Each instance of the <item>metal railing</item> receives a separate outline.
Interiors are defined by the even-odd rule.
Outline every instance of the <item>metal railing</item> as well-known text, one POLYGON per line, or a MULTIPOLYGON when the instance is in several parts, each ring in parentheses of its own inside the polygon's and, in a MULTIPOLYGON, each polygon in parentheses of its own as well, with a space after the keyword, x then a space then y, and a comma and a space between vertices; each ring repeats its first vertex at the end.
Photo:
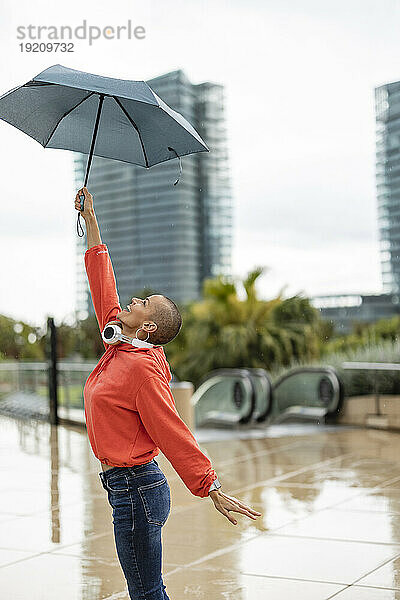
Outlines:
MULTIPOLYGON (((51 375, 51 364, 47 362, 29 362, 17 361, 15 362, 0 362, 0 412, 11 414, 16 416, 46 419, 51 421, 52 417, 51 408, 51 401, 49 380, 51 375)), ((69 413, 74 413, 79 410, 83 411, 83 390, 86 379, 97 363, 93 362, 77 362, 59 361, 57 365, 57 400, 56 415, 60 409, 62 418, 68 417, 69 413)))

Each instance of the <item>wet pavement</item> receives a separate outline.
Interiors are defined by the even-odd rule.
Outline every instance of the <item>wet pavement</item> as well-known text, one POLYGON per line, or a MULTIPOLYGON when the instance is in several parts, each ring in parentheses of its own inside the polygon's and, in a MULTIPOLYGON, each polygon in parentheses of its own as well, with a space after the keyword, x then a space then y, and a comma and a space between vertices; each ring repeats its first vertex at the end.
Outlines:
MULTIPOLYGON (((243 432, 199 431, 195 434, 201 448, 210 458, 226 493, 233 495, 263 514, 255 521, 233 512, 239 523, 236 527, 215 509, 211 499, 192 496, 162 453, 156 459, 170 483, 172 500, 171 513, 163 529, 163 577, 170 600, 196 599, 251 600, 321 600, 331 598, 342 600, 400 600, 400 433, 360 428, 286 425, 272 429, 243 432)), ((92 453, 84 430, 61 426, 55 429, 45 422, 25 421, 0 416, 0 597, 5 600, 129 600, 125 582, 116 554, 112 528, 112 511, 99 478, 100 464, 92 453)))

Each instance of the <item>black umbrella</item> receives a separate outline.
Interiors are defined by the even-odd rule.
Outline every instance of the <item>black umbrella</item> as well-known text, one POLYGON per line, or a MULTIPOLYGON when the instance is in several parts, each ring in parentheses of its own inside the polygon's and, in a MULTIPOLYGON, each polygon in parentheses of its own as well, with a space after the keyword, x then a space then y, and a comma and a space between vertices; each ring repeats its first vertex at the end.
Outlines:
MULTIPOLYGON (((61 65, 55 65, 45 70, 24 85, 16 87, 0 97, 0 118, 32 137, 46 148, 59 148, 88 154, 84 187, 87 183, 93 155, 119 160, 148 168, 154 165, 178 157, 181 168, 180 156, 210 150, 196 131, 183 116, 165 104, 144 81, 133 81, 105 77, 68 68, 61 65)), ((80 196, 82 211, 84 196, 80 196)), ((78 227, 80 215, 78 211, 78 227)))

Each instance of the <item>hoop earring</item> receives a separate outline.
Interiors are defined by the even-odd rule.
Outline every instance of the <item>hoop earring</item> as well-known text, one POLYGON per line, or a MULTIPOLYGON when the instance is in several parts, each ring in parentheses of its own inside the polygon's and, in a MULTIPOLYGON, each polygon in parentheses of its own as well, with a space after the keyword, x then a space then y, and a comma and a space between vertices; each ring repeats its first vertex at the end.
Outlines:
MULTIPOLYGON (((141 339, 137 337, 137 332, 143 328, 139 327, 136 331, 135 337, 138 339, 141 339)), ((145 340, 141 340, 143 341, 147 341, 149 338, 149 333, 148 331, 147 336, 145 340)))

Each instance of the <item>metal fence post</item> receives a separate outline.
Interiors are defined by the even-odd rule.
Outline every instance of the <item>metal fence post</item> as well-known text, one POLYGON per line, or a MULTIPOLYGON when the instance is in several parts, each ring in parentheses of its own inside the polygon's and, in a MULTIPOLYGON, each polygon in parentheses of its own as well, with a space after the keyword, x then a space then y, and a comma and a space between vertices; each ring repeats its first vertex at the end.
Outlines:
POLYGON ((54 425, 58 424, 58 401, 57 366, 57 341, 56 328, 54 322, 54 318, 48 316, 47 325, 48 329, 47 330, 50 335, 50 349, 48 361, 48 373, 49 395, 49 413, 50 423, 54 425))

